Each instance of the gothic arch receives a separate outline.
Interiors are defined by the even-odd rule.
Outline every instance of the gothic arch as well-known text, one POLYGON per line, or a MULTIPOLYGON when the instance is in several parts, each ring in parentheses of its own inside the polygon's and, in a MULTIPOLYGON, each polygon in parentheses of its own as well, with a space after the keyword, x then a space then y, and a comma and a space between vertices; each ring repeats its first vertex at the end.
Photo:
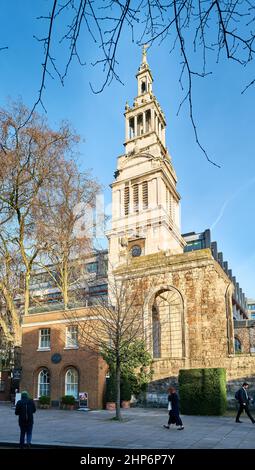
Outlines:
POLYGON ((50 394, 51 371, 47 364, 46 365, 42 365, 36 368, 33 372, 33 396, 37 398, 38 398, 42 395, 50 395, 50 394))
POLYGON ((60 371, 59 375, 60 395, 62 396, 66 394, 66 372, 67 374, 68 370, 74 369, 77 373, 78 379, 78 388, 79 390, 79 386, 81 377, 81 372, 79 367, 77 367, 77 365, 73 363, 69 363, 64 365, 63 365, 60 371))
POLYGON ((147 345, 154 358, 182 358, 186 356, 185 326, 184 315, 184 304, 182 295, 176 288, 170 285, 161 285, 151 289, 145 300, 144 307, 144 328, 147 345))
POLYGON ((234 342, 234 330, 233 315, 232 302, 233 286, 231 282, 227 287, 225 294, 226 310, 226 323, 227 345, 227 353, 229 354, 233 354, 235 353, 234 342))

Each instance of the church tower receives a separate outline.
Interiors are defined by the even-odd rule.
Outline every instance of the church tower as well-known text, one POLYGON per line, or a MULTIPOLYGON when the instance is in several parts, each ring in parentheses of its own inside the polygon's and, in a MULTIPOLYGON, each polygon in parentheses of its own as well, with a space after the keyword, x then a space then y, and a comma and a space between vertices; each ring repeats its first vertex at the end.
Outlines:
POLYGON ((125 154, 118 157, 117 168, 115 175, 115 180, 112 184, 112 228, 107 234, 109 241, 109 270, 113 269, 135 257, 152 254, 161 251, 166 251, 170 254, 182 253, 185 242, 181 236, 180 227, 179 205, 180 197, 176 189, 177 179, 165 141, 165 131, 166 123, 163 111, 152 91, 153 77, 147 61, 146 50, 144 45, 141 64, 136 75, 138 88, 138 93, 132 107, 126 104, 125 111, 125 126, 126 132, 124 145, 125 149, 125 154))

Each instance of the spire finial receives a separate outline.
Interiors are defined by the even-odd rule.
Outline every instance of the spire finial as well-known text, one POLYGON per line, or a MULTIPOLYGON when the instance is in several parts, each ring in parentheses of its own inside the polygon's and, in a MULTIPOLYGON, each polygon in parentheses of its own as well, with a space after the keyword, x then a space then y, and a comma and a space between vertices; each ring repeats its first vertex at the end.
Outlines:
POLYGON ((148 44, 144 44, 142 50, 142 62, 143 64, 147 64, 147 50, 149 47, 149 45, 148 44))

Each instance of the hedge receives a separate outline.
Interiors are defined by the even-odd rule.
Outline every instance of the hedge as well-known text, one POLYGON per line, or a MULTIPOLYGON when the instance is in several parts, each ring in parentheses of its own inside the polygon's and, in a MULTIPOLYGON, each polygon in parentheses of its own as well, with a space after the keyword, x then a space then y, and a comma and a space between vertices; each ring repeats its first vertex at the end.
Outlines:
POLYGON ((227 407, 226 384, 226 372, 224 368, 202 368, 200 369, 196 369, 180 370, 179 375, 179 383, 180 405, 181 413, 189 415, 223 415, 227 407))

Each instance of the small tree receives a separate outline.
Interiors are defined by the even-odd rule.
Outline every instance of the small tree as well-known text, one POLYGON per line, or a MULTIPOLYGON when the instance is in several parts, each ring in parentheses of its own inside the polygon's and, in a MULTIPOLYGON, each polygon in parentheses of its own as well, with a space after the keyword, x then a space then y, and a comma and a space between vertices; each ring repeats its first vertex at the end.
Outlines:
POLYGON ((135 357, 135 345, 137 341, 142 341, 144 337, 148 333, 144 331, 143 312, 143 281, 132 283, 131 279, 125 278, 118 279, 112 273, 109 282, 110 296, 111 302, 107 299, 100 297, 95 298, 85 321, 79 321, 79 318, 72 312, 67 312, 66 316, 72 324, 79 324, 79 345, 92 353, 100 354, 106 361, 110 367, 111 373, 115 375, 116 381, 116 419, 121 420, 120 399, 120 388, 122 371, 129 370, 133 370, 141 364, 135 357))
MULTIPOLYGON (((152 366, 153 360, 151 355, 148 351, 145 344, 144 340, 137 339, 127 346, 124 357, 125 357, 125 361, 122 362, 121 367, 121 388, 123 383, 123 382, 129 384, 131 394, 134 394, 137 398, 140 394, 140 393, 145 391, 148 383, 152 380, 153 372, 152 366)), ((109 366, 110 370, 114 370, 114 356, 111 351, 111 354, 101 354, 109 366)))

